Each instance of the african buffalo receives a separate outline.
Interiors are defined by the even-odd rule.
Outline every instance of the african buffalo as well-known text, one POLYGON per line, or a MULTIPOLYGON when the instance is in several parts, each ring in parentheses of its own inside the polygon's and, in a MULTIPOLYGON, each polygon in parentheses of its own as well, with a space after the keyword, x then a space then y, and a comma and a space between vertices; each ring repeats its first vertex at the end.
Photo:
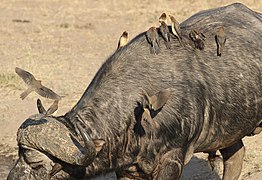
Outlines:
POLYGON ((185 47, 181 46, 177 38, 171 34, 171 49, 166 49, 163 38, 159 38, 160 48, 160 53, 156 55, 150 53, 148 44, 144 31, 124 47, 117 51, 102 65, 78 103, 67 113, 63 116, 57 117, 52 116, 40 118, 32 117, 27 119, 19 128, 17 138, 19 149, 19 158, 9 174, 8 179, 46 179, 51 177, 56 179, 92 177, 96 175, 110 171, 115 171, 118 178, 141 179, 179 179, 184 166, 191 158, 194 152, 210 152, 220 151, 224 160, 224 170, 223 179, 238 179, 241 171, 244 153, 243 137, 252 134, 257 127, 261 126, 262 110, 262 14, 252 11, 242 4, 237 3, 224 7, 203 11, 192 16, 181 24, 181 30, 185 47), (225 29, 226 43, 221 56, 217 56, 217 45, 215 39, 216 32, 222 25, 225 29), (189 34, 195 28, 205 36, 204 49, 200 50, 194 46, 194 42, 190 39, 189 34), (141 118, 143 114, 152 119, 148 122, 141 118), (167 95, 163 98, 159 98, 165 90, 167 95), (152 103, 165 99, 156 106, 152 103))

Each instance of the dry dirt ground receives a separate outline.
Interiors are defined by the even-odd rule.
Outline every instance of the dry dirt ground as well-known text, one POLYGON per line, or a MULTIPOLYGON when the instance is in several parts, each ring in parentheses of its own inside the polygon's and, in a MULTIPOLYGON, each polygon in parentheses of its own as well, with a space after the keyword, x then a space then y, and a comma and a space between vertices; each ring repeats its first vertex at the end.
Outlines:
MULTIPOLYGON (((17 157, 16 132, 20 124, 31 115, 37 113, 36 104, 37 95, 33 93, 23 101, 19 97, 20 93, 25 89, 25 85, 14 72, 15 67, 20 67, 33 73, 37 78, 42 79, 43 84, 51 88, 58 93, 65 96, 60 104, 58 115, 64 114, 77 102, 101 64, 105 61, 107 57, 115 51, 118 39, 122 32, 127 30, 132 38, 141 32, 146 30, 151 26, 158 26, 157 18, 163 11, 174 15, 179 21, 183 21, 198 11, 229 4, 235 2, 231 0, 219 0, 215 1, 205 0, 178 0, 174 1, 168 0, 128 0, 124 1, 110 0, 21 0, 0 0, 0 7, 0 120, 0 179, 6 179, 7 174, 17 157)), ((242 175, 242 179, 262 179, 262 149, 261 134, 254 137, 245 138, 246 152, 242 175)), ((206 155, 201 153, 196 155, 185 169, 181 179, 219 179, 222 170, 211 171, 206 160, 206 155)), ((262 12, 262 0, 239 0, 255 11, 262 12)), ((49 106, 52 102, 43 99, 45 106, 49 106)))

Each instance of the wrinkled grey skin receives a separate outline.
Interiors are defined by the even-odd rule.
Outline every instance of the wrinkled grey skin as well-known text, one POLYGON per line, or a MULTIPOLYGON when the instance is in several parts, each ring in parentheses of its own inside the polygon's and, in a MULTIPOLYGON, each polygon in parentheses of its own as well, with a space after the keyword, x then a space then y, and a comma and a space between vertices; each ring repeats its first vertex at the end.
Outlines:
MULTIPOLYGON (((171 49, 164 48, 164 40, 160 38, 161 52, 157 55, 151 55, 148 49, 145 33, 141 34, 120 50, 116 51, 102 66, 78 103, 66 115, 59 117, 48 117, 39 120, 27 119, 18 131, 19 158, 16 164, 9 174, 8 179, 47 179, 54 162, 59 162, 64 169, 52 178, 59 179, 89 177, 108 171, 116 171, 118 177, 149 179, 179 179, 183 167, 190 159, 194 152, 213 152, 219 149, 222 154, 225 162, 224 179, 237 179, 241 171, 244 152, 244 147, 241 140, 244 136, 252 134, 256 127, 260 125, 262 118, 262 15, 252 11, 241 4, 234 4, 225 7, 204 11, 193 16, 181 24, 182 37, 187 43, 186 47, 181 47, 177 39, 171 35, 171 49), (153 117, 157 128, 153 131, 155 139, 150 139, 141 124, 141 116, 143 112, 141 101, 140 88, 144 89, 150 96, 164 89, 170 88, 172 92, 166 104, 153 117), (81 122, 85 125, 85 129, 92 139, 104 139, 105 143, 100 152, 89 157, 85 156, 83 152, 90 147, 84 146, 76 126, 76 122, 81 122), (220 26, 225 26, 227 41, 222 57, 216 56, 216 49, 215 34, 220 26), (195 49, 187 34, 193 29, 197 29, 206 36, 204 51, 195 49)), ((90 146, 93 146, 93 142, 89 141, 90 146)))

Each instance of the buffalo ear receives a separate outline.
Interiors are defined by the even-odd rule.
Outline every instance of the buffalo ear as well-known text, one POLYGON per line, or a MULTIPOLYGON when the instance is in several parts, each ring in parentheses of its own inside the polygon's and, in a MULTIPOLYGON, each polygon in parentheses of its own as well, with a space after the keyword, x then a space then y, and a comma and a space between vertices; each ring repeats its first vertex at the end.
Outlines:
POLYGON ((101 151, 102 148, 105 143, 105 141, 101 139, 94 139, 93 141, 95 145, 96 151, 97 153, 101 151))
POLYGON ((169 89, 167 89, 160 91, 154 95, 150 97, 150 103, 153 110, 156 111, 163 107, 169 98, 171 94, 171 89, 167 88, 169 89))

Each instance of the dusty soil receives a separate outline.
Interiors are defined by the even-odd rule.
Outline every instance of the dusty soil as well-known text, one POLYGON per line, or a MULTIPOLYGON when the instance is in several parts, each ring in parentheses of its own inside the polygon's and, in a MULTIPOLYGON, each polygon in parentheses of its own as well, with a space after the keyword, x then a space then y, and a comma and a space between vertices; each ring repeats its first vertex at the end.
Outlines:
MULTIPOLYGON (((151 26, 157 26, 157 18, 163 11, 174 15, 179 21, 183 21, 198 11, 229 4, 235 1, 229 0, 212 1, 208 0, 178 0, 174 1, 166 0, 132 0, 124 1, 110 0, 106 1, 100 0, 88 0, 84 1, 76 0, 42 0, 37 1, 15 0, 1 0, 0 7, 0 118, 0 179, 5 179, 17 156, 16 132, 20 124, 31 115, 37 113, 36 104, 37 95, 33 93, 23 101, 19 97, 20 93, 25 89, 25 85, 14 72, 15 67, 20 67, 33 73, 38 79, 42 79, 43 84, 51 88, 58 93, 65 96, 60 104, 58 115, 64 114, 77 102, 101 64, 116 49, 118 38, 126 29, 132 38, 141 32, 146 30, 151 26)), ((242 175, 242 179, 262 179, 262 149, 261 135, 245 138, 246 152, 242 175)), ((181 179, 219 179, 221 174, 221 168, 215 171, 211 171, 205 154, 200 153, 195 155, 185 169, 181 179)), ((254 10, 262 13, 262 0, 238 0, 254 10)), ((48 100, 42 99, 47 107, 52 103, 48 100)), ((106 177, 114 178, 114 173, 106 177)))

